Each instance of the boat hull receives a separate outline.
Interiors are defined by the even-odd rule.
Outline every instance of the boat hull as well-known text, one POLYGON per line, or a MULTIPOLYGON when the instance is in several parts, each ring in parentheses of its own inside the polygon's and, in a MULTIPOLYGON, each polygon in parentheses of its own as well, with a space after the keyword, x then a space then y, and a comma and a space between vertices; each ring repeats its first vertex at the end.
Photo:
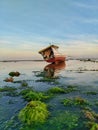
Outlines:
POLYGON ((65 60, 65 56, 55 56, 55 57, 45 60, 46 61, 50 63, 55 63, 64 62, 65 60))

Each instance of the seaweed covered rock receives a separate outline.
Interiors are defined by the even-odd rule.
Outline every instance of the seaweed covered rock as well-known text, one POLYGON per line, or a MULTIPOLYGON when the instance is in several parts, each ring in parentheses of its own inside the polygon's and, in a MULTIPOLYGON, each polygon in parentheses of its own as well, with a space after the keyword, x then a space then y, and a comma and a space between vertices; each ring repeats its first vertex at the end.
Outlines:
POLYGON ((17 72, 10 72, 9 75, 13 77, 16 76, 17 78, 20 74, 20 73, 16 71, 17 72))
POLYGON ((47 105, 44 103, 40 101, 32 101, 30 102, 26 105, 27 106, 23 108, 19 113, 19 119, 23 122, 29 125, 39 123, 44 123, 47 118, 49 115, 49 111, 47 109, 47 105))
POLYGON ((3 81, 8 82, 13 82, 14 81, 13 77, 8 77, 10 78, 7 78, 3 81))

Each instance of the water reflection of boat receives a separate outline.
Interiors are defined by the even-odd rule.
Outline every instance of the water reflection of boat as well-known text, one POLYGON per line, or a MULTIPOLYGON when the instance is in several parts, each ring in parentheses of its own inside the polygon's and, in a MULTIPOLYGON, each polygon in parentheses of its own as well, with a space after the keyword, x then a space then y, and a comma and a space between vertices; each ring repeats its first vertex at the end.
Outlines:
POLYGON ((65 61, 65 55, 60 54, 58 51, 58 48, 60 47, 53 45, 52 45, 48 46, 48 47, 41 50, 39 52, 43 57, 44 60, 51 63, 56 63, 60 62, 65 61))
POLYGON ((45 66, 44 70, 46 78, 47 77, 56 77, 60 71, 64 69, 66 65, 65 62, 61 62, 57 64, 49 64, 46 66, 45 66))

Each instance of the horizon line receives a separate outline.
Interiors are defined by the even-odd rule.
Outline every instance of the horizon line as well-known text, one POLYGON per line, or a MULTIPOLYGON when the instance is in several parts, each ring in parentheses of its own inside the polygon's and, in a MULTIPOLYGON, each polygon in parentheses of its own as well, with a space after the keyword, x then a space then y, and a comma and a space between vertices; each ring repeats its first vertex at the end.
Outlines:
MULTIPOLYGON (((0 62, 19 62, 24 61, 22 62, 28 61, 32 61, 30 62, 35 61, 44 61, 44 59, 31 59, 33 60, 29 59, 30 60, 26 59, 15 59, 17 60, 11 59, 12 60, 9 59, 7 60, 0 60, 0 62)), ((78 60, 85 59, 83 60, 88 59, 92 59, 90 60, 95 59, 97 60, 98 58, 94 58, 90 57, 92 58, 87 57, 89 58, 85 57, 80 58, 82 57, 78 58, 80 57, 68 57, 70 58, 66 58, 65 62, 67 60, 78 60)))

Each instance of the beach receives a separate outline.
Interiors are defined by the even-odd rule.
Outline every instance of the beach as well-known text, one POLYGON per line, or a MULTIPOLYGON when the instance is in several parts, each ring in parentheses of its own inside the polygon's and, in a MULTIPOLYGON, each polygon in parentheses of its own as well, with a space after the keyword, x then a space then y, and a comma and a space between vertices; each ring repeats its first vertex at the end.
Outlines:
POLYGON ((46 62, 42 61, 22 61, 0 62, 0 73, 1 71, 0 78, 0 130, 28 130, 40 130, 64 130, 62 129, 71 130, 82 130, 80 129, 88 130, 94 127, 95 124, 97 128, 98 114, 98 78, 98 64, 97 60, 93 61, 82 60, 78 59, 79 60, 68 60, 64 63, 59 63, 58 65, 48 64, 46 62), (28 122, 26 119, 25 121, 21 120, 22 116, 19 116, 20 111, 24 108, 26 109, 27 104, 31 103, 31 101, 39 102, 43 103, 47 105, 47 110, 49 113, 43 122, 38 121, 38 122, 34 120, 28 124, 28 122), (18 76, 13 76, 13 82, 6 82, 4 79, 12 77, 8 74, 11 72, 18 72, 21 74, 18 76), (24 90, 28 90, 25 93, 24 95, 24 90), (32 93, 33 96, 30 96, 30 93, 32 93))

